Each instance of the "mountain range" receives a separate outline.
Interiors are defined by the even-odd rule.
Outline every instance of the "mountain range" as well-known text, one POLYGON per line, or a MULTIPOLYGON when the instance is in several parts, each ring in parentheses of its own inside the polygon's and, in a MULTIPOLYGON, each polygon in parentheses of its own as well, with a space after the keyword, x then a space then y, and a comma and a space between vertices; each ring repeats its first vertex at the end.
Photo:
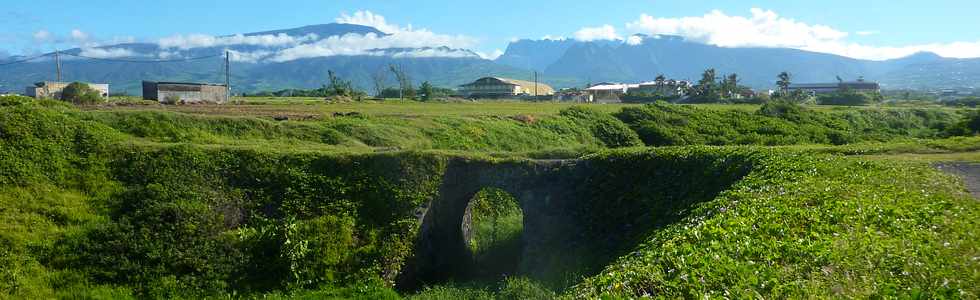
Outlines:
MULTIPOLYGON (((504 54, 494 60, 485 59, 472 50, 443 47, 396 47, 338 51, 321 47, 346 38, 368 37, 367 43, 389 35, 375 28, 349 24, 326 24, 287 29, 225 36, 210 39, 162 40, 156 43, 131 43, 61 51, 63 80, 109 83, 113 91, 138 95, 141 80, 208 82, 224 82, 224 61, 221 54, 232 51, 231 80, 235 92, 249 92, 296 88, 314 88, 324 84, 330 69, 366 91, 373 85, 372 75, 386 72, 389 65, 400 65, 415 82, 429 81, 438 86, 453 87, 484 76, 496 76, 527 80, 537 72, 541 81, 557 87, 581 87, 589 83, 650 81, 659 74, 675 79, 697 80, 706 68, 715 68, 719 75, 737 73, 745 85, 758 89, 772 89, 778 73, 785 71, 792 73, 795 82, 834 82, 836 78, 855 79, 860 77, 880 82, 885 89, 932 89, 971 88, 980 78, 980 59, 962 59, 944 58, 932 53, 920 53, 904 58, 881 61, 860 60, 836 55, 783 48, 726 48, 691 41, 675 36, 633 36, 630 41, 522 40, 511 42, 504 54), (306 55, 304 51, 321 51, 319 55, 306 55), (181 60, 204 57, 198 60, 181 60)), ((0 61, 0 91, 22 92, 23 88, 36 82, 54 79, 56 72, 52 54, 30 62, 5 65, 26 58, 14 56, 0 61)), ((394 76, 387 74, 387 85, 395 86, 394 76)))

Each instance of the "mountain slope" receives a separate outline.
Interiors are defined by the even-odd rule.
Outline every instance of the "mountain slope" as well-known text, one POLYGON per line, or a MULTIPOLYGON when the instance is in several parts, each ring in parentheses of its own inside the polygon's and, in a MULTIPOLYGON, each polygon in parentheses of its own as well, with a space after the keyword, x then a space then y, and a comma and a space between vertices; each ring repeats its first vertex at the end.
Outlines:
POLYGON ((958 59, 944 58, 932 53, 920 53, 904 58, 882 61, 861 60, 830 54, 783 48, 727 48, 686 41, 683 37, 671 36, 640 37, 644 39, 640 45, 630 45, 625 43, 564 41, 565 53, 556 58, 551 58, 555 50, 555 42, 548 40, 539 41, 523 40, 511 44, 507 52, 496 61, 509 65, 536 68, 545 63, 545 75, 576 78, 576 84, 605 81, 636 82, 653 80, 659 73, 677 79, 698 80, 705 69, 715 68, 719 75, 737 73, 742 79, 742 83, 758 89, 772 88, 777 74, 784 71, 792 73, 796 82, 833 82, 838 77, 849 79, 863 77, 881 82, 885 88, 910 88, 927 89, 972 86, 972 82, 980 81, 980 59, 958 59), (532 63, 521 61, 531 57, 526 54, 533 49, 540 49, 539 61, 532 63))

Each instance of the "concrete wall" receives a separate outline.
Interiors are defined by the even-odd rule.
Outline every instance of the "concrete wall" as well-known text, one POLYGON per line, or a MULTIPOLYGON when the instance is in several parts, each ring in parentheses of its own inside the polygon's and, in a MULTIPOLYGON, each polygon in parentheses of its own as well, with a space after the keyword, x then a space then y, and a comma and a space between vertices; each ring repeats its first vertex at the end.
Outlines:
MULTIPOLYGON (((63 82, 43 82, 43 86, 39 87, 34 86, 26 88, 26 95, 30 97, 39 98, 37 99, 44 98, 61 99, 63 90, 71 83, 63 82)), ((86 83, 90 88, 98 91, 102 98, 107 98, 109 95, 109 84, 98 84, 86 83)))
POLYGON ((144 99, 149 100, 155 100, 166 103, 172 103, 176 102, 185 103, 215 103, 222 104, 228 102, 229 98, 228 92, 226 86, 212 85, 173 83, 163 83, 143 82, 143 89, 144 99))

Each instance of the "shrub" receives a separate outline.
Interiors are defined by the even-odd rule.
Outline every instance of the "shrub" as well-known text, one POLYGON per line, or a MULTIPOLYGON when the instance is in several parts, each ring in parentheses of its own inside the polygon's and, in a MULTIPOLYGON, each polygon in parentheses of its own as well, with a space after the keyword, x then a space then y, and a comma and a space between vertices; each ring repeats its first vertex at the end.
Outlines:
POLYGON ((879 103, 883 100, 883 98, 880 93, 868 93, 848 91, 842 91, 836 93, 817 95, 817 103, 822 105, 860 106, 879 103))
POLYGON ((600 112, 585 107, 577 106, 564 109, 559 112, 560 116, 568 118, 579 124, 583 125, 591 131, 593 135, 607 147, 614 148, 638 146, 643 145, 636 133, 631 130, 625 123, 608 114, 600 112))
POLYGON ((975 110, 968 113, 957 123, 949 127, 946 132, 950 136, 971 136, 980 133, 980 111, 975 110))
POLYGON ((0 107, 21 105, 24 104, 31 103, 35 100, 32 98, 23 96, 15 95, 8 95, 4 96, 0 96, 0 107))
POLYGON ((164 97, 164 99, 159 103, 170 105, 181 104, 182 102, 181 97, 177 95, 168 95, 164 97))
POLYGON ((92 89, 88 84, 77 82, 73 82, 63 89, 61 100, 79 105, 86 105, 97 104, 105 101, 99 91, 92 89))

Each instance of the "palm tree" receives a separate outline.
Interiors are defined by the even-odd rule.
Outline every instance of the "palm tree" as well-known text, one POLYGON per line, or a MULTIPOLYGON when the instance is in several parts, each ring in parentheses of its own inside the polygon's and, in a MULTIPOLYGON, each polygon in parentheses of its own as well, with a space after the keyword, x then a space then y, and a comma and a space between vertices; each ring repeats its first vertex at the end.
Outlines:
POLYGON ((781 72, 778 76, 777 86, 779 86, 781 94, 784 96, 788 93, 789 87, 791 84, 791 74, 787 72, 783 71, 785 72, 781 72))
POLYGON ((663 88, 665 84, 666 80, 666 78, 662 73, 655 78, 655 82, 657 87, 657 91, 658 93, 662 93, 663 92, 663 88))
POLYGON ((698 83, 695 89, 699 96, 706 97, 711 97, 715 95, 715 88, 717 77, 715 69, 711 68, 704 71, 702 78, 698 83))
POLYGON ((734 97, 734 96, 738 91, 738 85, 739 79, 737 74, 733 73, 734 74, 727 75, 723 81, 721 89, 724 96, 730 98, 734 97))

